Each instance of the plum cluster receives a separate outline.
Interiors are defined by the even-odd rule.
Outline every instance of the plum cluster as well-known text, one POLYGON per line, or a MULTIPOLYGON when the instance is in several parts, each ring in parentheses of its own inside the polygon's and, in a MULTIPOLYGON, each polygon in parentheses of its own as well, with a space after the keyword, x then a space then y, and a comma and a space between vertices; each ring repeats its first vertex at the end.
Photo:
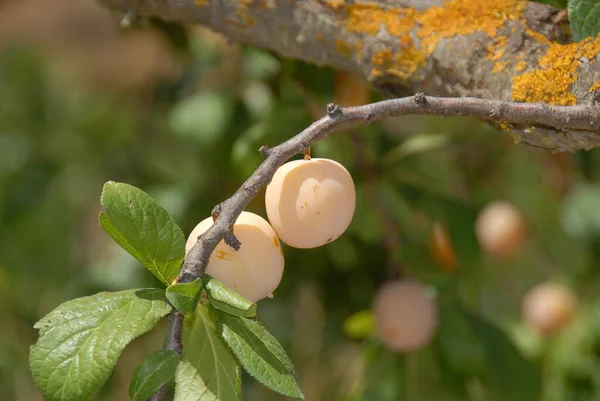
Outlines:
MULTIPOLYGON (((334 241, 342 235, 350 225, 355 211, 356 197, 354 182, 350 174, 341 164, 329 159, 314 158, 307 160, 297 160, 286 163, 277 170, 266 190, 265 199, 266 210, 269 222, 260 216, 249 212, 242 212, 234 224, 233 230, 235 235, 243 245, 237 253, 223 241, 219 243, 211 255, 206 272, 251 301, 255 302, 271 295, 278 286, 282 278, 284 267, 284 258, 280 240, 291 247, 305 249, 318 247, 334 241)), ((201 222, 194 228, 187 241, 186 252, 196 243, 198 236, 205 232, 214 223, 210 216, 201 222)))

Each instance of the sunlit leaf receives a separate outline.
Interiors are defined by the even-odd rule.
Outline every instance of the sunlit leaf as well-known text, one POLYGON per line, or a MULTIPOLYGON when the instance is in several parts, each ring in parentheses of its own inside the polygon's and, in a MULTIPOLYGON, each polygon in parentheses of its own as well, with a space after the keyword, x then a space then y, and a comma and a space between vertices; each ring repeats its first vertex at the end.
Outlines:
POLYGON ((190 283, 179 283, 168 287, 166 291, 166 296, 169 301, 177 310, 186 315, 190 314, 195 310, 203 284, 203 280, 199 278, 190 283))
POLYGON ((256 316, 256 304, 244 298, 236 292, 223 284, 223 283, 213 278, 210 278, 206 285, 206 290, 209 296, 209 302, 214 308, 234 316, 252 317, 256 316))
POLYGON ((213 315, 209 311, 206 305, 198 303, 195 314, 191 317, 185 319, 182 359, 176 371, 175 378, 176 385, 174 401, 232 401, 241 400, 241 373, 239 364, 232 353, 218 333, 213 315))
POLYGON ((304 400, 304 396, 297 382, 296 373, 292 363, 282 346, 259 321, 231 315, 217 311, 217 318, 219 322, 222 336, 247 372, 261 383, 272 390, 287 396, 304 400))
POLYGON ((587 37, 596 37, 600 31, 600 2, 597 0, 568 0, 568 6, 569 20, 573 36, 576 41, 582 40, 587 37))
POLYGON ((171 307, 166 300, 162 289, 135 289, 113 293, 103 292, 93 296, 75 299, 64 303, 55 309, 33 326, 40 331, 39 339, 30 349, 30 365, 34 381, 44 396, 50 401, 82 401, 89 400, 108 378, 125 346, 135 338, 153 328, 159 320, 170 312, 171 307))
POLYGON ((104 186, 101 201, 105 211, 100 214, 100 223, 102 227, 113 239, 133 256, 153 274, 165 284, 170 285, 177 275, 185 255, 185 236, 173 219, 169 216, 168 212, 143 191, 133 186, 123 183, 107 182, 104 186))

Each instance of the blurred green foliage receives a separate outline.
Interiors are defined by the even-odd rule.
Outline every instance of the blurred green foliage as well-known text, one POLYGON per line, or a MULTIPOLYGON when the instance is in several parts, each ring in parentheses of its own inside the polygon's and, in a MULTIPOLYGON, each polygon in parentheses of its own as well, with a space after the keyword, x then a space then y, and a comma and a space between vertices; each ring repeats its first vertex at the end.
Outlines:
MULTIPOLYGON (((284 278, 273 300, 260 301, 258 311, 267 326, 289 351, 308 400, 534 400, 539 389, 543 401, 600 399, 600 273, 600 221, 598 217, 600 153, 553 154, 513 144, 508 136, 479 121, 461 118, 402 117, 331 136, 312 147, 313 156, 337 159, 351 171, 357 185, 357 211, 347 234, 325 247, 311 250, 284 248, 286 259, 284 278), (368 313, 375 290, 387 280, 403 276, 413 277, 435 289, 441 306, 441 328, 433 344, 407 356, 390 353, 372 336, 373 322, 368 313), (575 322, 555 338, 545 341, 520 322, 521 298, 531 286, 548 279, 569 283, 581 299, 575 322), (474 232, 474 219, 485 204, 496 199, 510 200, 525 214, 531 238, 517 258, 506 262, 495 261, 481 253, 474 232), (431 227, 437 220, 447 225, 458 263, 454 273, 437 266, 430 249, 431 227)), ((178 59, 182 68, 143 87, 122 89, 82 81, 69 63, 56 62, 58 56, 38 41, 0 40, 0 301, 0 383, 4 400, 41 400, 31 381, 27 363, 28 348, 35 340, 34 322, 65 300, 102 291, 160 285, 98 228, 99 198, 104 181, 124 181, 146 190, 170 212, 186 234, 218 204, 232 194, 263 160, 257 148, 283 142, 326 113, 324 105, 335 98, 334 71, 284 59, 256 48, 229 44, 202 31, 161 26, 175 50, 163 57, 178 59)), ((139 339, 128 347, 113 376, 95 400, 126 400, 133 371, 146 354, 161 347, 163 326, 139 339)), ((283 399, 248 380, 244 389, 246 400, 283 399)), ((262 194, 247 209, 265 216, 262 194)))

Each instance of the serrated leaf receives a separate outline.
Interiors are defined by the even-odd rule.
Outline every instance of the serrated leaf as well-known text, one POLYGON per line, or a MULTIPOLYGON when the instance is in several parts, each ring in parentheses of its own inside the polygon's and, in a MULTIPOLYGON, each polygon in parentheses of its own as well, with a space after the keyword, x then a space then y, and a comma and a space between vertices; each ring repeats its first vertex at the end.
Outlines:
POLYGON ((291 361, 280 344, 261 323, 253 319, 238 317, 217 311, 216 315, 221 328, 221 335, 247 372, 265 386, 281 394, 303 400, 304 396, 297 382, 295 370, 291 361))
POLYGON ((569 0, 568 5, 568 11, 570 24, 573 36, 576 41, 584 40, 587 37, 596 37, 600 31, 600 0, 569 0))
POLYGON ((246 299, 233 290, 214 278, 210 278, 205 287, 208 294, 210 304, 216 309, 234 316, 252 317, 256 316, 256 304, 246 299))
POLYGON ((200 290, 202 289, 203 281, 200 277, 191 283, 183 283, 170 286, 166 289, 166 296, 170 303, 179 311, 185 315, 189 315, 195 310, 200 294, 200 290))
POLYGON ((130 384, 129 392, 131 401, 144 401, 148 399, 165 384, 172 380, 180 360, 180 356, 176 351, 170 350, 159 350, 148 355, 136 369, 134 373, 133 378, 130 384))
POLYGON ((192 318, 186 318, 183 343, 183 354, 182 359, 176 371, 175 378, 176 385, 174 401, 235 401, 241 399, 241 374, 239 364, 230 350, 218 334, 214 318, 205 304, 198 303, 195 313, 192 318))
POLYGON ((514 401, 526 401, 537 400, 541 392, 541 374, 538 366, 524 358, 517 348, 504 332, 482 318, 471 313, 466 313, 467 319, 474 331, 478 336, 485 349, 488 371, 486 376, 482 378, 494 393, 502 396, 506 399, 514 401))
POLYGON ((108 378, 125 346, 135 338, 153 328, 161 318, 168 314, 172 309, 166 300, 162 289, 135 289, 112 293, 104 292, 89 297, 79 298, 63 303, 35 324, 34 328, 40 330, 39 340, 30 348, 30 365, 34 381, 48 401, 82 401, 90 399, 108 378))
POLYGON ((185 255, 185 237, 181 230, 165 209, 143 191, 133 186, 123 183, 107 182, 104 186, 101 198, 101 203, 105 210, 99 215, 100 224, 105 231, 118 243, 167 286, 176 278, 185 255))

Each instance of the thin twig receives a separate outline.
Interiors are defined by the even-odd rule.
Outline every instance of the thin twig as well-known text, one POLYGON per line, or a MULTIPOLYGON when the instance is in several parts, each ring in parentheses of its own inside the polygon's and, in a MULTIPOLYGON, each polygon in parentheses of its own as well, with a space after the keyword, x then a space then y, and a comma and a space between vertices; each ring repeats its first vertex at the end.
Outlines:
MULTIPOLYGON (((167 329, 167 333, 164 340, 163 349, 175 351, 181 356, 183 350, 182 337, 183 315, 174 308, 168 316, 169 321, 169 325, 167 329)), ((165 383, 148 401, 163 401, 166 394, 167 386, 165 383)))
MULTIPOLYGON (((402 115, 462 116, 475 117, 498 122, 583 131, 600 133, 600 108, 585 105, 571 106, 552 106, 540 103, 520 103, 486 100, 468 97, 450 98, 428 97, 421 93, 414 96, 387 100, 362 106, 343 108, 335 104, 328 104, 326 116, 318 120, 297 135, 273 148, 262 147, 261 152, 267 157, 254 172, 231 197, 219 205, 218 215, 214 223, 199 239, 187 254, 176 282, 191 282, 203 275, 208 263, 210 256, 220 241, 231 234, 231 229, 240 214, 254 197, 270 182, 276 170, 287 160, 297 154, 303 154, 310 145, 336 131, 402 115)), ((171 320, 165 344, 181 344, 181 327, 183 319, 182 315, 176 312, 171 320)), ((162 401, 165 397, 157 392, 151 401, 162 401)))

